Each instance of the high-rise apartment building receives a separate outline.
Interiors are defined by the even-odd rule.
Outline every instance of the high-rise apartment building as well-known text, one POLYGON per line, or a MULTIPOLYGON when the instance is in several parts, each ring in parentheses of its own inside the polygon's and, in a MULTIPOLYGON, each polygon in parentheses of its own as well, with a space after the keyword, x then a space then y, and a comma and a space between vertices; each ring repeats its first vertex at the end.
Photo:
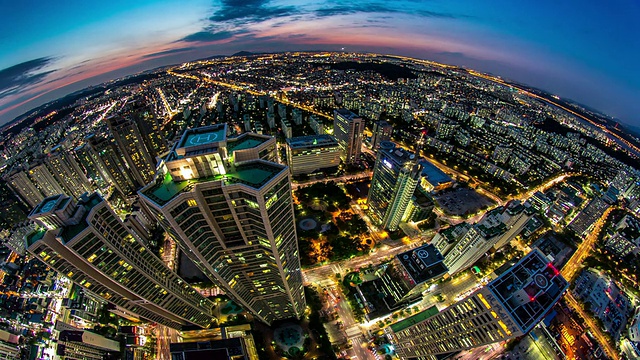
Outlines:
POLYGON ((154 158, 164 153, 168 150, 166 141, 162 134, 159 122, 150 106, 142 101, 138 101, 130 104, 129 108, 124 113, 131 117, 136 124, 142 136, 142 139, 146 146, 152 158, 154 158))
POLYGON ((104 181, 114 185, 122 195, 127 196, 134 194, 137 188, 124 160, 114 143, 109 139, 100 138, 92 134, 86 138, 88 146, 85 146, 78 150, 78 156, 90 163, 104 181))
POLYGON ((363 119, 347 109, 338 109, 334 111, 334 132, 333 134, 342 149, 342 160, 347 164, 358 162, 360 157, 362 144, 362 139, 364 127, 364 123, 363 119))
POLYGON ((76 205, 74 199, 61 195, 48 197, 31 212, 29 217, 49 229, 35 232, 26 236, 27 250, 53 269, 69 278, 78 285, 115 305, 124 313, 132 313, 148 320, 178 329, 190 325, 208 327, 212 320, 212 309, 214 304, 199 293, 163 264, 161 260, 149 250, 135 234, 129 231, 111 208, 99 195, 84 195, 76 205))
POLYGON ((91 191, 91 187, 86 176, 84 171, 77 162, 71 153, 60 145, 53 148, 46 158, 45 163, 52 174, 65 191, 64 193, 77 199, 86 192, 91 191))
POLYGON ((340 148, 335 138, 329 135, 309 135, 311 136, 294 137, 287 140, 287 163, 293 175, 300 175, 309 174, 324 170, 333 168, 337 170, 340 163, 340 148))
POLYGON ((28 174, 30 178, 36 185, 44 196, 51 196, 65 193, 66 191, 59 183, 58 181, 44 163, 41 162, 34 165, 28 170, 28 174))
POLYGON ((114 115, 106 118, 107 123, 115 141, 135 181, 141 186, 150 182, 155 174, 156 162, 147 147, 137 123, 131 119, 114 115))
POLYGON ((171 236, 175 238, 186 255, 218 286, 237 303, 267 325, 276 320, 302 316, 305 306, 305 302, 293 210, 289 171, 287 167, 264 159, 273 157, 274 138, 246 133, 235 139, 226 139, 227 128, 225 124, 187 130, 165 160, 155 181, 139 191, 140 196, 171 236))
POLYGON ((569 284, 558 271, 540 251, 535 249, 523 258, 516 264, 487 285, 466 298, 439 312, 435 306, 389 326, 385 330, 388 337, 396 347, 396 351, 401 359, 435 359, 435 356, 477 347, 524 335, 530 331, 550 310, 561 297, 569 284))
POLYGON ((41 191, 29 177, 26 171, 16 171, 16 172, 9 174, 5 179, 12 190, 22 198, 29 206, 34 207, 42 201, 45 197, 41 191))
POLYGON ((378 225, 394 232, 405 218, 405 213, 420 179, 422 168, 418 162, 419 158, 413 153, 396 146, 393 142, 381 142, 374 168, 372 181, 368 197, 368 204, 371 217, 378 225))

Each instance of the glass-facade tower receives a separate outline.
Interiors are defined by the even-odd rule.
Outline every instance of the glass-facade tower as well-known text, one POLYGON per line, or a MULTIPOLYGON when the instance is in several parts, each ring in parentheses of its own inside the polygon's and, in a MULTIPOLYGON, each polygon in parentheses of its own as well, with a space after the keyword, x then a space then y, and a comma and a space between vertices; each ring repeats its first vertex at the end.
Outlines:
POLYGON ((420 179, 422 168, 418 163, 418 157, 413 153, 397 147, 392 142, 382 141, 380 145, 374 169, 368 200, 369 211, 372 219, 380 226, 391 231, 396 231, 401 221, 405 219, 405 213, 420 179))

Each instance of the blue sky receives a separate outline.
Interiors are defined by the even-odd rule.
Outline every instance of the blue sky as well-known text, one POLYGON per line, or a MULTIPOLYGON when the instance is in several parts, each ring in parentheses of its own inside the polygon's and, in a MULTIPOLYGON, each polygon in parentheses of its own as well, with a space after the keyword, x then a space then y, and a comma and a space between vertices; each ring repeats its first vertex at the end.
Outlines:
POLYGON ((84 87, 146 69, 218 54, 231 54, 237 51, 337 50, 368 51, 412 56, 465 66, 499 75, 550 91, 562 97, 570 98, 614 116, 631 125, 640 126, 640 72, 633 67, 640 56, 640 28, 636 25, 640 12, 640 2, 634 0, 584 1, 429 0, 367 1, 226 0, 222 1, 128 1, 114 0, 92 3, 74 0, 59 2, 0 0, 0 125, 32 108, 84 87))

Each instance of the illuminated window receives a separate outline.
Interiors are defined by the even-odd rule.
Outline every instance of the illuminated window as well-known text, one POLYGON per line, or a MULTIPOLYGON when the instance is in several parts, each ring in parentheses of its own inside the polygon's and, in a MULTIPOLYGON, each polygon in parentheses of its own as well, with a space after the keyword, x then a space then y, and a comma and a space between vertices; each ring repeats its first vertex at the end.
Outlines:
POLYGON ((189 206, 193 207, 197 206, 197 203, 195 199, 191 199, 187 200, 188 207, 189 206))

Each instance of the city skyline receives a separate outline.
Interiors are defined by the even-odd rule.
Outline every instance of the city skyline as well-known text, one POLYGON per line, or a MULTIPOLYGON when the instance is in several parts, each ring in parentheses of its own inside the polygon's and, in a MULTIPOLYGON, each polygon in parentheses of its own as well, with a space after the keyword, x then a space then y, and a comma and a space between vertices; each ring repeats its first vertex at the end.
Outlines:
POLYGON ((4 13, 12 13, 1 26, 3 34, 12 34, 0 40, 4 45, 0 55, 0 123, 5 123, 34 107, 91 85, 152 68, 215 55, 245 51, 334 50, 383 52, 417 57, 468 67, 502 76, 567 97, 615 117, 632 126, 639 125, 637 98, 640 87, 640 80, 632 70, 632 60, 638 56, 638 37, 631 31, 634 17, 640 13, 640 5, 625 1, 603 4, 570 3, 559 5, 549 2, 525 4, 502 3, 491 6, 467 1, 443 4, 407 1, 385 4, 373 1, 363 1, 346 6, 333 3, 295 3, 287 1, 225 1, 220 2, 198 1, 185 6, 172 1, 148 1, 131 4, 117 1, 85 7, 74 2, 52 5, 11 4, 4 13))
POLYGON ((54 103, 46 114, 7 128, 0 144, 0 241, 0 320, 0 354, 16 352, 39 358, 86 345, 82 329, 116 341, 102 350, 119 349, 123 356, 149 360, 220 347, 236 353, 246 345, 245 360, 290 358, 375 359, 389 356, 398 360, 462 350, 460 360, 504 356, 525 358, 535 340, 535 353, 581 358, 603 354, 614 360, 640 355, 640 344, 626 326, 638 321, 640 253, 640 143, 598 114, 476 72, 405 57, 343 52, 297 52, 214 58, 186 63, 106 86, 71 104, 54 103), (207 338, 243 338, 212 344, 207 338), (82 302, 85 294, 97 304, 82 302))

